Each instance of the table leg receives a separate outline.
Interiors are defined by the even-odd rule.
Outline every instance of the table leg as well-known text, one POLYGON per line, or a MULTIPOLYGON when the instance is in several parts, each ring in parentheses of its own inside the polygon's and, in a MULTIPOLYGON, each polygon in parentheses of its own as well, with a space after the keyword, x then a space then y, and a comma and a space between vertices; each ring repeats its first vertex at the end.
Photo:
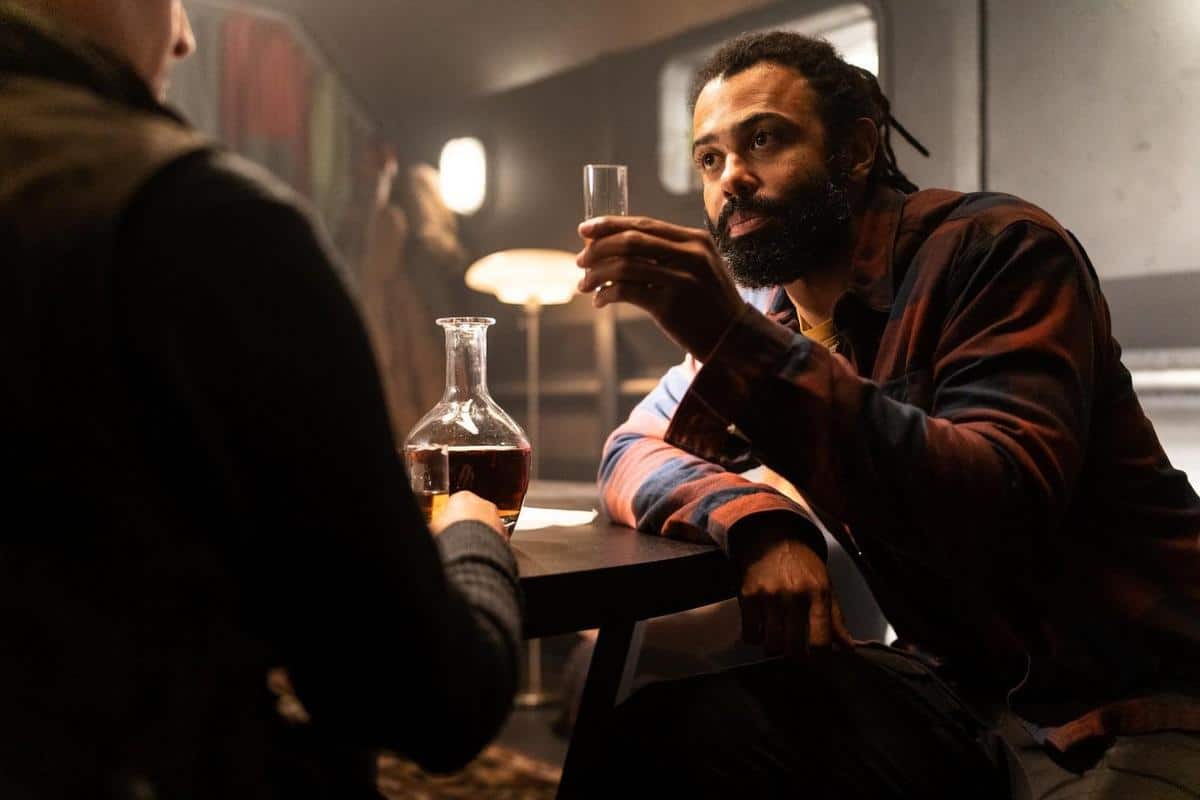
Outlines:
POLYGON ((626 700, 632 692, 633 683, 636 673, 644 638, 646 620, 635 622, 622 673, 617 695, 614 701, 614 705, 618 705, 626 700))
POLYGON ((535 709, 542 708, 555 702, 559 698, 553 693, 546 691, 543 684, 541 639, 531 639, 526 642, 526 675, 524 688, 517 692, 514 704, 517 709, 535 709))
POLYGON ((637 656, 636 650, 631 652, 636 627, 640 627, 640 623, 624 622, 600 627, 583 691, 579 710, 568 749, 557 797, 568 798, 580 796, 583 786, 579 785, 581 770, 585 773, 596 755, 599 743, 597 737, 603 735, 604 726, 623 689, 627 692, 633 669, 626 666, 637 656))

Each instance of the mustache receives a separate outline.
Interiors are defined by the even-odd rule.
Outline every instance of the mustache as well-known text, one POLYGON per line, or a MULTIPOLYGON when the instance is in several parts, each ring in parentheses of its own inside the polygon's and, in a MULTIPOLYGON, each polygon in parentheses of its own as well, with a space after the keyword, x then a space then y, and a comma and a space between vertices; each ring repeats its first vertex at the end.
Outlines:
POLYGON ((727 201, 720 213, 715 225, 710 225, 719 236, 725 239, 728 235, 729 220, 733 213, 740 211, 753 213, 757 215, 779 218, 786 216, 788 205, 785 201, 773 200, 757 196, 746 197, 734 197, 727 201))

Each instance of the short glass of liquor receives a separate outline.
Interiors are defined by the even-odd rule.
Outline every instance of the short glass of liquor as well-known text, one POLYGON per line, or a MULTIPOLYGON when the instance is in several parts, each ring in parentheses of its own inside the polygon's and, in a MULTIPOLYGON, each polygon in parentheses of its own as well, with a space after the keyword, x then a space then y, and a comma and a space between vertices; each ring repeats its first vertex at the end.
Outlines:
POLYGON ((601 216, 623 216, 628 214, 628 170, 626 165, 596 164, 588 164, 584 166, 583 178, 585 219, 601 216))
POLYGON ((445 447, 405 448, 405 459, 412 492, 427 525, 431 524, 444 508, 448 500, 450 479, 449 472, 449 454, 445 447))
MULTIPOLYGON (((626 165, 596 164, 586 164, 583 171, 584 209, 584 220, 602 216, 624 216, 628 214, 628 170, 626 165)), ((613 285, 611 281, 606 281, 601 287, 597 287, 596 293, 613 285)))

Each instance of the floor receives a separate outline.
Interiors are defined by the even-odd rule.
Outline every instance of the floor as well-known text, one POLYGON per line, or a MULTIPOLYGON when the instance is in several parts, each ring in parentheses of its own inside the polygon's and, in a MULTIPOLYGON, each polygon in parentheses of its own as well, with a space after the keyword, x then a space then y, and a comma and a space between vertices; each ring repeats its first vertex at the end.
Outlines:
POLYGON ((560 725, 556 725, 563 713, 564 676, 566 660, 580 638, 577 634, 542 639, 542 655, 543 689, 548 696, 548 704, 532 708, 518 708, 513 712, 497 740, 499 744, 518 750, 531 757, 561 768, 566 756, 567 742, 565 732, 560 725))

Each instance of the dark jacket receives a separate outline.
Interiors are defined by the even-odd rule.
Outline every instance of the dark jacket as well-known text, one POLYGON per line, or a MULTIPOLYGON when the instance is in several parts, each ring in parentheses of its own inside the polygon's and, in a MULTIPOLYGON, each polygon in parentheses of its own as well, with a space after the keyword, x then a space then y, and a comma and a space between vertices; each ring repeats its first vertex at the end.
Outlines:
POLYGON ((760 461, 790 481, 858 564, 899 637, 940 659, 947 674, 1051 727, 1096 712, 1054 740, 1065 746, 1078 737, 1171 728, 1200 729, 1200 700, 1175 705, 1124 703, 1132 697, 1200 683, 1200 503, 1185 475, 1172 467, 1134 393, 1095 273, 1080 244, 1047 213, 1014 196, 929 190, 908 195, 880 186, 869 196, 853 256, 851 285, 832 312, 840 338, 837 355, 803 336, 784 290, 761 291, 701 368, 675 371, 610 438, 600 474, 610 515, 646 530, 691 537, 707 533, 735 545, 740 522, 764 513, 792 515, 798 534, 824 549, 806 509, 733 473, 760 461))
POLYGON ((359 316, 332 270, 329 251, 307 213, 282 185, 200 137, 154 99, 130 71, 93 48, 0 2, 0 413, 4 522, 0 537, 0 797, 370 797, 371 747, 392 747, 434 770, 458 767, 490 739, 507 713, 515 689, 520 638, 515 562, 500 538, 474 522, 454 526, 434 541, 422 523, 394 448, 379 384, 359 316), (313 723, 295 729, 280 721, 266 676, 273 667, 286 667, 313 723))

